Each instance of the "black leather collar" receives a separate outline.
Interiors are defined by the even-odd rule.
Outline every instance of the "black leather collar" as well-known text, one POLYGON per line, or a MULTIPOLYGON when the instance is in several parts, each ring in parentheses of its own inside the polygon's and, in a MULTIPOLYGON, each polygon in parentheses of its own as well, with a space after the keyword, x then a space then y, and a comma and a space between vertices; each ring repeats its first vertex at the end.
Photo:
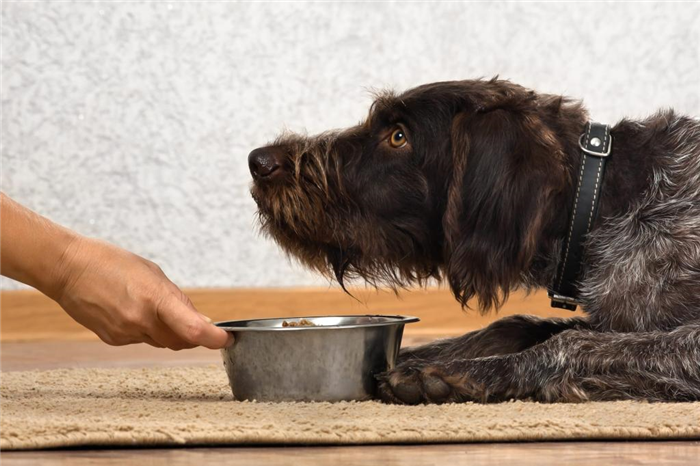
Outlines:
POLYGON ((596 216, 606 161, 611 154, 612 144, 609 125, 589 122, 579 140, 579 145, 581 149, 581 163, 573 207, 569 219, 569 227, 566 238, 563 244, 557 274, 548 292, 552 307, 561 308, 573 311, 579 303, 578 296, 578 282, 583 256, 584 243, 596 216))

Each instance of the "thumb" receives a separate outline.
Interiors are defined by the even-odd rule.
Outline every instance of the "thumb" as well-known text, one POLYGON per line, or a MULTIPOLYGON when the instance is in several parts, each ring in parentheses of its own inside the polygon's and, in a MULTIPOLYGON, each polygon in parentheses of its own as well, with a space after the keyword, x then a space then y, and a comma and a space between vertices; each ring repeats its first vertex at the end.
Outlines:
POLYGON ((158 318, 179 337, 191 344, 202 346, 212 349, 218 349, 228 346, 233 343, 233 335, 227 332, 206 321, 201 314, 172 295, 168 296, 157 310, 158 318))

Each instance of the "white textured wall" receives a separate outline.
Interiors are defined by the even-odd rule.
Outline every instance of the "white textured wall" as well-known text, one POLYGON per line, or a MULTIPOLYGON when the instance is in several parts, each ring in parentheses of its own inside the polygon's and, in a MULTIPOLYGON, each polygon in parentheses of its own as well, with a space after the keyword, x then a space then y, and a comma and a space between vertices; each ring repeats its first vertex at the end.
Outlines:
MULTIPOLYGON (((325 283, 286 261, 273 243, 258 236, 253 222, 254 204, 248 194, 247 153, 272 138, 284 127, 311 132, 354 124, 364 116, 370 100, 367 89, 385 87, 404 88, 431 81, 500 75, 536 89, 582 97, 597 120, 612 121, 626 115, 645 115, 665 105, 700 116, 700 7, 696 4, 475 3, 471 4, 187 3, 7 3, 2 4, 2 189, 17 200, 47 216, 82 233, 106 239, 158 262, 174 281, 184 286, 280 286, 325 283)), ((6 279, 4 288, 17 286, 6 279)))

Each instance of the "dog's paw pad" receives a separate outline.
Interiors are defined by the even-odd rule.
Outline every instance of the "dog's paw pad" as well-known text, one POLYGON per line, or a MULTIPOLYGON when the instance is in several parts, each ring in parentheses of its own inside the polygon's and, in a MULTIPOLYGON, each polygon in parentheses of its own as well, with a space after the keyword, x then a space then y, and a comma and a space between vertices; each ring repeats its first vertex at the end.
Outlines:
POLYGON ((426 377, 423 383, 427 395, 432 401, 439 402, 448 399, 452 392, 451 387, 442 379, 436 376, 431 375, 426 377))
POLYGON ((423 394, 420 385, 414 381, 405 380, 397 383, 391 387, 395 396, 400 399, 403 403, 412 405, 417 404, 423 401, 423 394))
POLYGON ((377 377, 379 381, 378 394, 381 399, 387 403, 404 404, 417 404, 424 401, 424 396, 422 384, 417 369, 410 367, 398 368, 382 374, 377 377))
POLYGON ((409 367, 398 367, 392 371, 380 375, 379 397, 386 402, 414 405, 426 402, 441 403, 451 399, 453 392, 452 387, 441 377, 439 368, 430 366, 420 367, 413 365, 409 367))

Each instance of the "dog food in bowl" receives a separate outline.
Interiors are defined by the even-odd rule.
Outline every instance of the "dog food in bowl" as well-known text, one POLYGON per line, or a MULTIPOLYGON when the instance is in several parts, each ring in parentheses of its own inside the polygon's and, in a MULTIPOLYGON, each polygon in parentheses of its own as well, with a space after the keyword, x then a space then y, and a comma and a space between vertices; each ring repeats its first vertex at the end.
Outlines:
POLYGON ((304 318, 303 318, 298 321, 290 321, 284 320, 282 323, 282 327, 306 327, 315 326, 317 325, 312 322, 311 322, 304 318))

